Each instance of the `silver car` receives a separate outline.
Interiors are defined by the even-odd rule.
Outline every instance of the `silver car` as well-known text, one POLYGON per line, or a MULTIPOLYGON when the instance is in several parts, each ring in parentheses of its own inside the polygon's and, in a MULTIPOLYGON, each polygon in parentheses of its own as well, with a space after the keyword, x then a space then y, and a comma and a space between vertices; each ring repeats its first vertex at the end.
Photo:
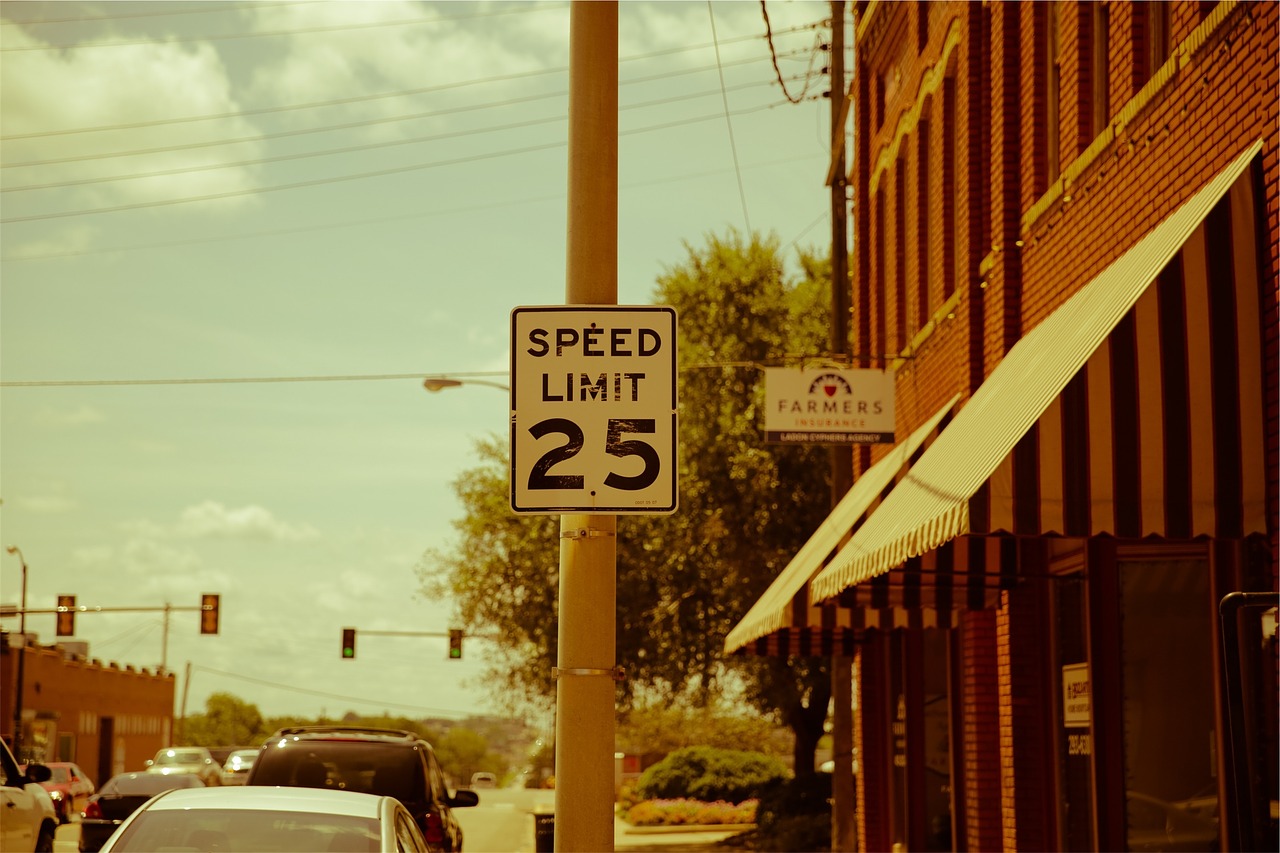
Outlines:
POLYGON ((123 851, 188 850, 197 851, 246 850, 312 853, 316 851, 373 851, 425 853, 427 846, 412 816, 399 801, 391 797, 347 791, 288 787, 237 787, 176 789, 154 796, 132 814, 107 841, 102 852, 123 851))
POLYGON ((190 773, 196 775, 208 786, 221 785, 221 766, 215 762, 207 749, 203 747, 181 746, 167 748, 159 750, 154 758, 145 762, 147 773, 162 774, 190 773))
POLYGON ((248 774, 260 750, 255 748, 234 751, 228 755, 221 772, 221 781, 223 785, 244 785, 248 774))

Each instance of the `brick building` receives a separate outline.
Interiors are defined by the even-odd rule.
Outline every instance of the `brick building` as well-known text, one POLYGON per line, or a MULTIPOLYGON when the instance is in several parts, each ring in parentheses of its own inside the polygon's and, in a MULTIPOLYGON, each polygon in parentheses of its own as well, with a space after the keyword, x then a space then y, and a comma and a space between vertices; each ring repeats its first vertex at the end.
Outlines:
POLYGON ((1277 239, 1280 233, 1279 4, 1244 2, 1056 2, 858 2, 854 9, 856 67, 851 88, 852 336, 858 366, 894 372, 898 445, 854 449, 854 486, 809 544, 729 637, 726 650, 762 654, 849 654, 855 659, 853 737, 861 772, 855 809, 860 850, 1062 850, 1274 848, 1277 752, 1275 626, 1257 615, 1276 601, 1278 459, 1277 239), (1224 596, 1248 591, 1247 608, 1219 610, 1224 596), (1244 627, 1225 644, 1221 629, 1235 614, 1244 627))
POLYGON ((85 644, 71 643, 41 647, 30 634, 24 650, 21 635, 5 632, 0 670, 0 733, 12 745, 19 654, 23 653, 22 740, 19 761, 74 761, 99 785, 117 773, 140 769, 158 750, 171 744, 175 690, 175 675, 87 658, 85 644))

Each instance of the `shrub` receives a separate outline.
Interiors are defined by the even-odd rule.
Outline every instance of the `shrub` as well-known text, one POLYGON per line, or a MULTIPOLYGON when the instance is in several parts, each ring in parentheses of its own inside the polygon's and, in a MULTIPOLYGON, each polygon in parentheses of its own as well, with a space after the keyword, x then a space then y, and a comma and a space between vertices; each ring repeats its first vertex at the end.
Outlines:
POLYGON ((735 804, 758 796, 761 790, 771 783, 784 781, 789 773, 780 761, 760 753, 707 747, 690 747, 675 751, 645 771, 636 787, 636 796, 643 800, 688 798, 705 802, 723 801, 735 804))
POLYGON ((831 829, 831 775, 827 773, 815 773, 775 783, 762 790, 757 811, 757 849, 764 851, 824 851, 830 849, 831 829))

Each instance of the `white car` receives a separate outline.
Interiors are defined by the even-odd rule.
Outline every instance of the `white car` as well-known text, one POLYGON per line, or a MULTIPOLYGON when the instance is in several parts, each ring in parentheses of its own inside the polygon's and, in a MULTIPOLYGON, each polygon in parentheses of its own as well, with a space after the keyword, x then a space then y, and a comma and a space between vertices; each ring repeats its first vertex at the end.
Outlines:
POLYGON ((189 788, 166 791, 150 799, 129 816, 105 843, 101 852, 173 850, 268 850, 283 853, 312 853, 316 851, 401 851, 426 853, 428 847, 411 814, 393 797, 338 790, 292 787, 236 786, 212 788, 189 788))
POLYGON ((0 742, 0 808, 0 849, 6 853, 17 853, 28 851, 52 852, 58 819, 50 796, 40 783, 49 780, 52 772, 45 765, 34 763, 28 765, 25 773, 21 773, 7 745, 0 742))
POLYGON ((163 774, 188 773, 196 775, 208 786, 215 786, 221 784, 221 766, 215 762, 207 749, 203 747, 182 746, 162 749, 157 752, 155 757, 145 762, 146 772, 163 774))
POLYGON ((221 784, 226 785, 243 785, 260 750, 256 749, 235 750, 228 755, 221 772, 221 784))

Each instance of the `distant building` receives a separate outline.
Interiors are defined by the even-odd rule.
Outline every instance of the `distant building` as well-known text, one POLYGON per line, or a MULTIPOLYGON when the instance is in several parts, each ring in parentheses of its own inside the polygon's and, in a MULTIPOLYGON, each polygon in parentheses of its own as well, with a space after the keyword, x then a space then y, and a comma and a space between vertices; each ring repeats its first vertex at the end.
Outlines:
POLYGON ((61 643, 56 646, 40 646, 35 635, 26 636, 3 632, 3 656, 0 661, 0 733, 12 745, 19 654, 26 655, 23 666, 22 733, 19 761, 73 761, 90 774, 97 785, 119 772, 144 769, 144 762, 172 741, 175 675, 89 658, 86 643, 61 643))

